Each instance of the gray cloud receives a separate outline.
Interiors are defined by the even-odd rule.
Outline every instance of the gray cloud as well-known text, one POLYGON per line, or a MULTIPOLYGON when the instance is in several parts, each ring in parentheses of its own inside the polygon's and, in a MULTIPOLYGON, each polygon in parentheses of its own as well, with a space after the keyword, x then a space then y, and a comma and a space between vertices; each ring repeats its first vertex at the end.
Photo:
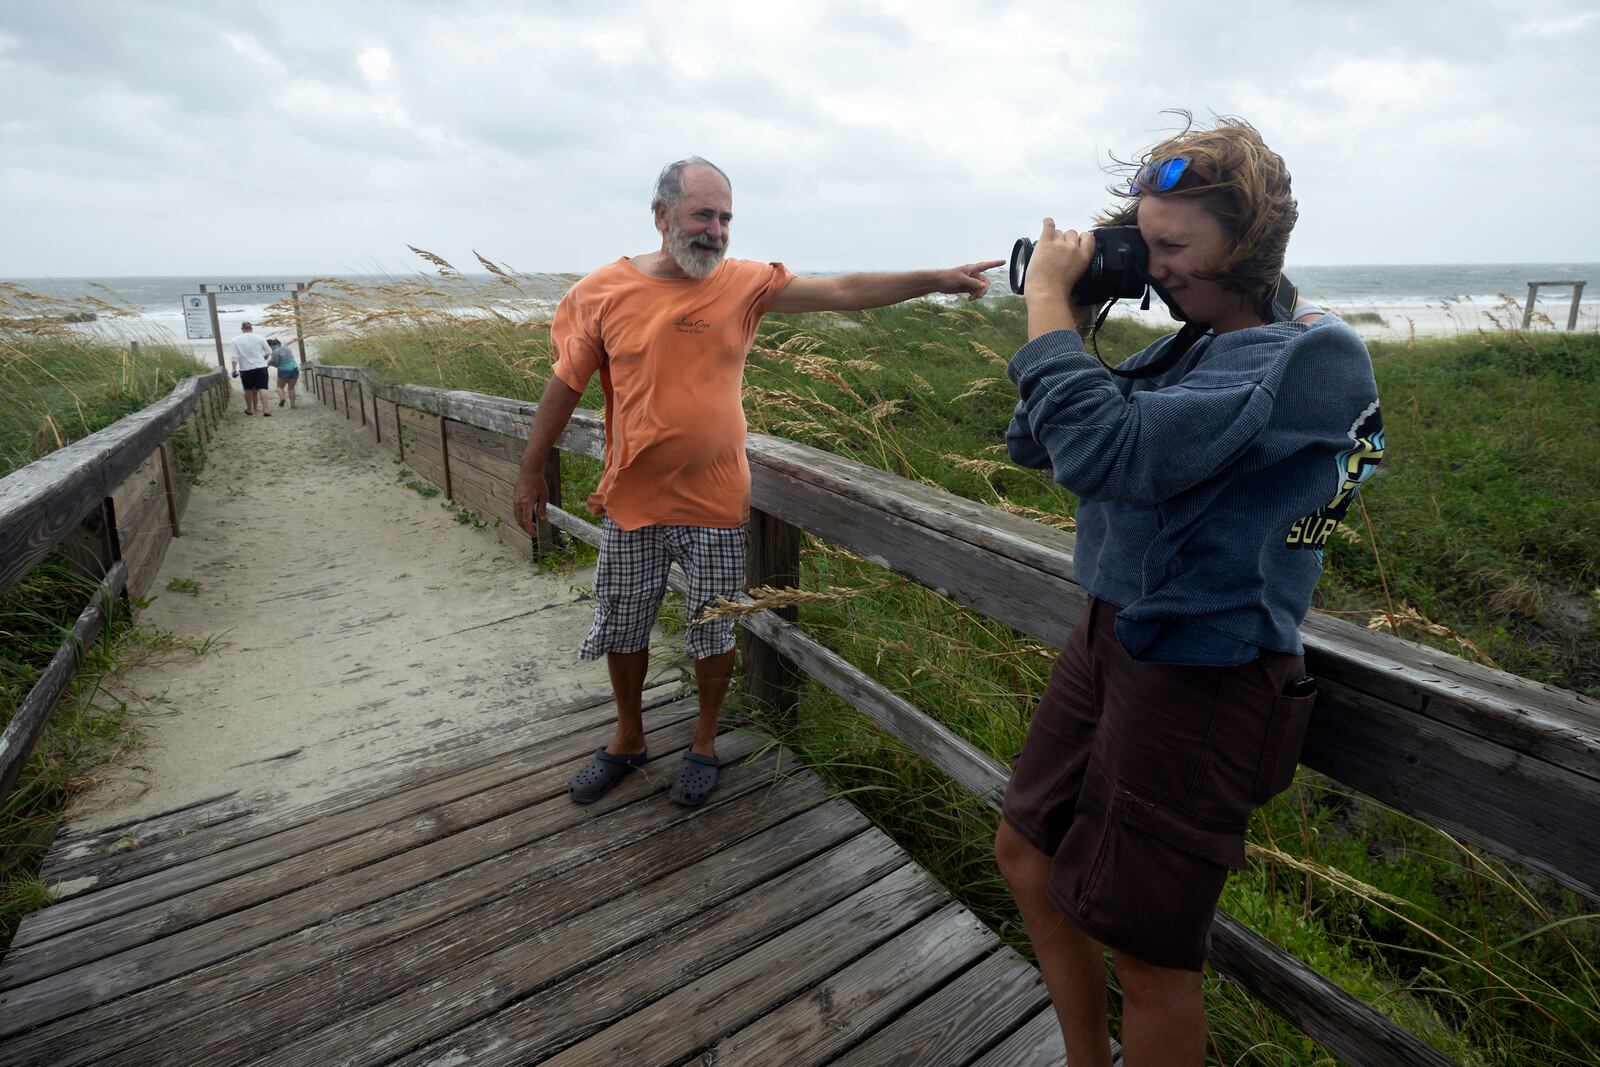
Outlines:
POLYGON ((0 13, 0 275, 343 270, 400 261, 407 242, 465 261, 474 247, 525 270, 579 270, 652 244, 647 190, 660 163, 693 151, 717 160, 736 181, 736 250, 808 269, 920 265, 999 253, 1046 212, 1078 225, 1107 204, 1107 154, 1132 155, 1170 128, 1169 106, 1245 115, 1290 162, 1303 212, 1290 257, 1299 262, 1594 260, 1600 225, 1583 181, 1600 161, 1592 64, 1600 23, 1585 3, 1557 2, 1534 10, 1501 2, 1333 5, 1250 3, 1219 10, 1151 0, 1117 6, 889 1, 779 7, 611 1, 564 8, 408 2, 323 5, 284 0, 272 5, 152 6, 100 3, 13 6, 0 13))

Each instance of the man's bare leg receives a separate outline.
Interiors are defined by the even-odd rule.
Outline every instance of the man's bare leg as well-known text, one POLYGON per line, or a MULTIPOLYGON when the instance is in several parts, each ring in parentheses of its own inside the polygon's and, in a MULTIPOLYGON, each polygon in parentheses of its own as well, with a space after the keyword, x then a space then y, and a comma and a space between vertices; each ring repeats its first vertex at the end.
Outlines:
POLYGON ((1009 883, 1033 946, 1063 1034, 1070 1067, 1112 1067, 1107 1019, 1104 948, 1066 919, 1046 894, 1052 858, 1038 850, 1003 820, 997 830, 995 849, 1000 868, 1009 883))
POLYGON ((614 755, 633 755, 644 751, 646 747, 642 719, 642 689, 648 666, 648 648, 630 653, 607 653, 607 663, 618 716, 616 731, 606 750, 614 755))
POLYGON ((715 757, 715 745, 720 709, 728 689, 736 657, 736 650, 695 660, 694 665, 698 691, 699 714, 690 750, 705 756, 715 757))
POLYGON ((1123 1057, 1128 1067, 1145 1067, 1151 1065, 1197 1066, 1204 1063, 1206 1032, 1201 973, 1160 967, 1114 952, 1114 965, 1123 993, 1123 1057))

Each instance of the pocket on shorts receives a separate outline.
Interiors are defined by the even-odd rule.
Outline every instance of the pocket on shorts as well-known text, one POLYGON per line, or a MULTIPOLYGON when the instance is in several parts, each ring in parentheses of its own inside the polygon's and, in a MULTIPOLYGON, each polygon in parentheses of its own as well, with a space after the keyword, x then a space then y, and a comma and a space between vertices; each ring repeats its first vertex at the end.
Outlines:
POLYGON ((1279 696, 1275 700, 1253 789, 1252 800, 1258 807, 1286 789, 1293 781, 1316 697, 1313 693, 1305 696, 1279 696))
POLYGON ((1206 826, 1169 807, 1145 799, 1119 782, 1111 803, 1098 859, 1077 911, 1091 931, 1111 947, 1158 966, 1196 970, 1203 965, 1212 918, 1229 870, 1245 867, 1243 828, 1228 830, 1206 826))

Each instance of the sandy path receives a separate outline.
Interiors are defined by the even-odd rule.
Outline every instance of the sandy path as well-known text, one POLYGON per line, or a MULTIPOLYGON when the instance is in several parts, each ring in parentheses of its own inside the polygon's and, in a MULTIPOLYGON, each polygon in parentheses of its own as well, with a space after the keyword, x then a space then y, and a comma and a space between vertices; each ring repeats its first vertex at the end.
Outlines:
MULTIPOLYGON (((401 485, 393 455, 361 439, 345 418, 303 397, 299 409, 272 408, 272 418, 246 417, 236 389, 222 434, 153 588, 158 594, 140 620, 189 637, 217 639, 212 653, 139 668, 120 680, 155 715, 148 722, 149 743, 74 811, 73 833, 126 823, 227 793, 267 807, 303 805, 381 771, 385 756, 416 749, 440 737, 492 727, 532 709, 609 691, 603 662, 579 663, 574 654, 592 619, 592 570, 541 574, 489 532, 460 525, 439 503, 401 485), (166 590, 173 578, 201 582, 197 596, 166 590)), ((678 675, 672 639, 661 639, 651 681, 678 675)))

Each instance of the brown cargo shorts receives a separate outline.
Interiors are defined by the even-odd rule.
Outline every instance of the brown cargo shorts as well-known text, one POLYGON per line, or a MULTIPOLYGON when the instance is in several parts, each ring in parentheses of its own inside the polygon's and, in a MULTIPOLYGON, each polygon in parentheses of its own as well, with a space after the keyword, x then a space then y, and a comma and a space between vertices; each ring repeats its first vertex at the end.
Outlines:
POLYGON ((1197 971, 1204 966, 1214 912, 1229 869, 1244 867, 1244 831, 1250 812, 1291 783, 1314 697, 1282 695, 1303 672, 1303 657, 1266 651, 1250 664, 1233 667, 1165 666, 1133 661, 1114 634, 1116 606, 1091 599, 1089 612, 1056 660, 1004 797, 1003 818, 1018 834, 1052 859, 1048 896, 1061 912, 1097 942, 1155 966, 1197 971))

